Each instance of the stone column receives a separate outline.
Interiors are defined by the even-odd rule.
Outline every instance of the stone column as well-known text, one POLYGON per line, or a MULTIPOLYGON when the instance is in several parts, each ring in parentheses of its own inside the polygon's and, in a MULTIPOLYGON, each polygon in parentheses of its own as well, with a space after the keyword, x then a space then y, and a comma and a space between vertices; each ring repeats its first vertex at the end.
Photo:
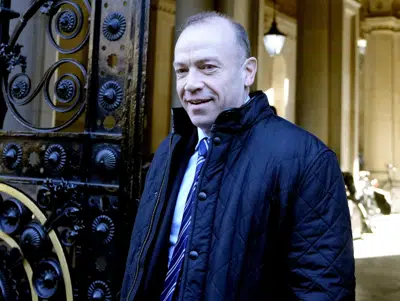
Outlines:
MULTIPOLYGON (((360 126, 359 121, 359 54, 357 45, 357 41, 359 37, 360 11, 360 4, 355 1, 346 0, 344 4, 343 43, 343 58, 342 63, 343 71, 342 85, 343 90, 342 120, 341 147, 341 166, 343 170, 353 172, 355 161, 359 154, 359 130, 360 126)), ((358 166, 355 167, 358 171, 358 166)))
POLYGON ((296 122, 302 127, 316 135, 335 151, 339 159, 343 170, 352 170, 353 153, 352 133, 355 129, 351 126, 352 108, 356 102, 357 94, 354 88, 357 82, 355 68, 356 64, 357 48, 356 41, 358 37, 357 27, 360 4, 354 0, 301 0, 297 6, 298 11, 297 62, 296 122))
MULTIPOLYGON (((175 38, 173 46, 174 46, 179 36, 180 32, 178 32, 181 26, 184 24, 188 17, 200 12, 213 10, 215 9, 213 0, 176 0, 176 4, 175 27, 175 38)), ((176 85, 175 87, 176 80, 175 73, 173 70, 172 75, 172 107, 180 107, 181 105, 180 101, 176 92, 176 85)))
POLYGON ((400 23, 398 19, 397 20, 398 30, 394 34, 393 57, 394 64, 393 75, 393 81, 394 85, 393 92, 393 101, 392 99, 394 116, 393 123, 393 138, 394 142, 393 155, 393 163, 396 167, 400 168, 400 83, 400 33, 399 31, 400 27, 400 23))
POLYGON ((371 18, 366 18, 363 25, 363 29, 367 42, 367 47, 365 55, 364 84, 364 146, 365 168, 371 171, 374 176, 385 178, 386 169, 384 165, 390 163, 400 166, 400 87, 399 83, 400 75, 400 20, 393 17, 375 17, 371 18))
POLYGON ((173 96, 176 95, 175 88, 175 83, 172 78, 173 70, 172 66, 175 35, 175 3, 171 1, 156 1, 151 5, 150 20, 149 49, 148 60, 148 71, 147 75, 148 81, 148 116, 147 122, 149 127, 149 131, 146 139, 151 152, 154 153, 163 139, 168 135, 170 128, 170 121, 171 117, 170 113, 173 96))

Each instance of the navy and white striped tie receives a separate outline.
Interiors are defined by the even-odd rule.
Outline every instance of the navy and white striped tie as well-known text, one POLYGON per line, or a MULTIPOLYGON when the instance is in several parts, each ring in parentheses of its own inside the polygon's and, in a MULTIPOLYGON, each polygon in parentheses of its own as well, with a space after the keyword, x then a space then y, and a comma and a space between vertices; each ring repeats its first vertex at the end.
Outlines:
POLYGON ((196 170, 194 180, 188 195, 185 206, 179 234, 172 256, 164 284, 164 289, 161 295, 160 301, 169 301, 173 300, 174 293, 177 283, 183 262, 189 234, 189 228, 191 221, 192 204, 194 203, 196 196, 196 189, 200 172, 205 160, 208 150, 208 138, 203 138, 200 142, 198 148, 198 156, 196 170))

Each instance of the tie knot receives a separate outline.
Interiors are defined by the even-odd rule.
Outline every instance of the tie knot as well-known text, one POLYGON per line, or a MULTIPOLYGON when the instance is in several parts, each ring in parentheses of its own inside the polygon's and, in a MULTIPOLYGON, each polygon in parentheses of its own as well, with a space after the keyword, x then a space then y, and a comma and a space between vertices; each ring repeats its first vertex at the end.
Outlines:
POLYGON ((200 157, 206 157, 208 149, 208 138, 204 138, 200 141, 198 149, 198 153, 200 157))

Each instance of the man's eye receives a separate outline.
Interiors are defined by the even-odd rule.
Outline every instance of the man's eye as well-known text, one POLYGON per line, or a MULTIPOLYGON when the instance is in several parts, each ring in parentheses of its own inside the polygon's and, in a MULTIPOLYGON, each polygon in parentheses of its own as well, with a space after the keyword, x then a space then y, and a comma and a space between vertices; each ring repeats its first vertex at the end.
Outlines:
POLYGON ((180 75, 186 73, 187 71, 187 69, 181 68, 182 69, 177 69, 176 72, 176 74, 180 75))
POLYGON ((201 66, 200 69, 208 71, 211 71, 215 69, 216 67, 216 66, 209 64, 205 64, 201 66))

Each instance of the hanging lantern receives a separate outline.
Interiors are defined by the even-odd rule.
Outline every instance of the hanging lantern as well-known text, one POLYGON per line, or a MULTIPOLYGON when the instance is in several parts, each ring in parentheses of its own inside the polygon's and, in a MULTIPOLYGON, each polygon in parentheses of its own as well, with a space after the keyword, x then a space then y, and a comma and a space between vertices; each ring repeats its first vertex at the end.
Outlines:
POLYGON ((286 36, 281 32, 279 30, 277 26, 276 17, 276 0, 274 2, 274 4, 273 21, 269 30, 264 36, 264 45, 266 50, 270 56, 276 56, 280 54, 283 48, 285 42, 286 36))

